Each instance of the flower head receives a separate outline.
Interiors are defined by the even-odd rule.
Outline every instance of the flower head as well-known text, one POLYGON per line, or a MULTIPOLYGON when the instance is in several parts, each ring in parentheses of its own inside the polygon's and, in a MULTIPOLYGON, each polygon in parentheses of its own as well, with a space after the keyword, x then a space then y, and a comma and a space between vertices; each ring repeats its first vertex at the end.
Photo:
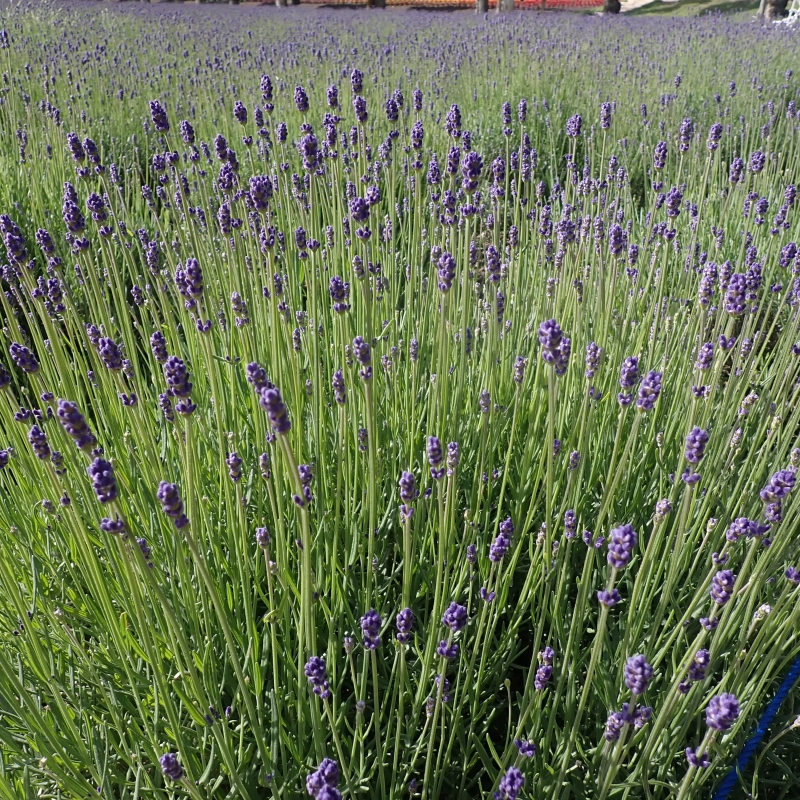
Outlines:
POLYGON ((331 695, 324 657, 312 656, 305 666, 304 671, 312 687, 313 692, 323 699, 328 699, 331 695))
POLYGON ((506 772, 501 779, 497 791, 494 795, 495 800, 516 800, 525 784, 525 778, 521 771, 517 768, 512 766, 506 772))
POLYGON ((444 613, 442 620, 442 624, 454 632, 458 632, 466 626, 468 620, 467 609, 464 607, 452 601, 444 613))
POLYGON ((99 502, 104 504, 112 501, 116 499, 118 495, 116 480, 112 465, 107 461, 98 457, 91 463, 87 469, 87 473, 92 481, 93 488, 99 502))
POLYGON ((709 727, 713 729, 722 731, 730 729, 739 717, 740 711, 739 702, 735 695, 728 693, 723 693, 712 698, 706 708, 706 722, 709 727))
POLYGON ((653 674, 653 669, 646 660, 644 655, 639 654, 628 658, 624 669, 624 680, 627 687, 631 690, 634 695, 639 695, 644 693, 653 674))
POLYGON ((166 753, 160 757, 159 761, 163 774, 170 779, 174 781, 180 781, 184 776, 184 771, 179 763, 176 755, 172 753, 166 753))
POLYGON ((637 542, 637 534, 629 523, 616 528, 612 529, 609 536, 608 561, 614 569, 621 569, 625 567, 629 561, 633 550, 637 542))

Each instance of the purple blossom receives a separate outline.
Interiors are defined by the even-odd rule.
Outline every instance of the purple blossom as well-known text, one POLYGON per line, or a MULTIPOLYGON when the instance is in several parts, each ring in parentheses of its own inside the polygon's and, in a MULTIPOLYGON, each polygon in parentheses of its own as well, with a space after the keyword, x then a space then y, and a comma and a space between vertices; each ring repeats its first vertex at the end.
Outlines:
POLYGON ((414 620, 414 614, 410 608, 405 608, 396 615, 396 625, 397 631, 396 638, 398 642, 405 644, 409 642, 414 620))
POLYGON ((517 768, 512 766, 508 769, 499 782, 498 789, 494 794, 494 800, 516 800, 525 784, 525 778, 521 771, 517 768))
POLYGON ((284 403, 279 389, 273 387, 266 388, 261 392, 260 404, 267 413, 268 418, 274 432, 279 435, 286 435, 291 428, 291 424, 286 407, 284 403))
POLYGON ((609 536, 608 561, 613 568, 618 570, 624 568, 629 562, 633 549, 636 545, 637 541, 637 534, 629 523, 613 529, 612 529, 609 536))
POLYGON ((164 513, 173 520, 175 527, 179 530, 189 525, 189 521, 184 512, 184 505, 179 495, 177 486, 161 480, 156 495, 164 513))
POLYGON ((647 686, 653 675, 653 669, 646 660, 644 655, 639 654, 628 658, 624 670, 624 682, 634 695, 641 695, 646 691, 647 686))
POLYGON ((107 461, 97 456, 87 469, 87 473, 91 479, 93 488, 99 502, 105 504, 111 502, 117 498, 118 493, 115 475, 112 465, 107 461))
POLYGON ((313 692, 323 699, 329 699, 331 695, 326 666, 324 658, 317 656, 312 656, 305 665, 304 672, 312 687, 313 692))
POLYGON ((360 624, 364 638, 363 643, 366 650, 375 650, 380 646, 381 640, 379 635, 382 622, 381 618, 377 611, 371 608, 360 620, 360 624))
POLYGON ((175 754, 171 753, 166 753, 160 757, 159 762, 161 767, 162 773, 172 781, 180 781, 184 776, 184 772, 175 754))
POLYGON ((712 585, 710 591, 710 595, 716 604, 721 606, 727 603, 730 599, 732 595, 735 582, 735 574, 730 570, 721 570, 716 573, 712 579, 712 585))
POLYGON ((712 698, 706 708, 706 722, 709 727, 713 729, 722 731, 730 729, 739 717, 740 711, 739 702, 735 695, 728 693, 723 693, 712 698))
POLYGON ((466 626, 468 620, 467 609, 464 607, 452 601, 445 611, 442 618, 442 624, 455 633, 461 630, 466 626))

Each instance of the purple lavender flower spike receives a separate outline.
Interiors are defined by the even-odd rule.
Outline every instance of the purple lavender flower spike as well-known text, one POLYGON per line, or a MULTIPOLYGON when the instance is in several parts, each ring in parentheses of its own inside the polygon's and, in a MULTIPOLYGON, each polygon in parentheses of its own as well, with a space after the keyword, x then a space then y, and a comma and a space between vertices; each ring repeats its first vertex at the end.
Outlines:
POLYGON ((39 364, 31 351, 26 347, 16 342, 12 342, 9 348, 11 358, 18 368, 29 374, 36 373, 39 369, 39 364))
POLYGON ((723 605, 729 601, 732 595, 735 582, 735 574, 730 570, 721 570, 713 576, 710 592, 711 597, 717 605, 723 605))
POLYGON ((794 487, 796 482, 796 473, 794 469, 784 469, 777 472, 772 475, 767 484, 760 492, 760 496, 763 502, 768 504, 772 503, 779 502, 787 496, 794 487))
POLYGON ((38 425, 33 425, 28 434, 28 440, 36 457, 42 460, 48 460, 52 454, 44 432, 38 425))
POLYGON ((644 655, 638 654, 628 658, 624 670, 624 682, 634 695, 640 695, 644 693, 653 675, 653 669, 646 660, 644 655))
POLYGON ((330 279, 329 288, 329 293, 333 302, 333 309, 335 313, 342 314, 349 310, 351 306, 348 302, 350 290, 350 285, 339 276, 335 276, 330 279))
POLYGON ((437 647, 437 654, 447 660, 454 660, 458 655, 459 651, 459 647, 457 643, 449 644, 447 640, 442 640, 437 647))
POLYGON ((396 638, 399 643, 406 644, 409 642, 414 621, 414 615, 410 608, 405 608, 396 615, 396 625, 397 631, 396 638))
POLYGON ((739 717, 740 711, 739 702, 735 695, 728 693, 723 693, 712 698, 706 708, 706 722, 709 727, 716 730, 722 731, 730 729, 739 717))
POLYGON ((710 765, 709 757, 707 752, 700 753, 700 749, 693 750, 691 747, 687 747, 685 753, 687 761, 691 767, 705 769, 710 765))
POLYGON ((174 397, 185 399, 189 398, 193 386, 189 379, 189 375, 184 362, 176 356, 170 356, 164 364, 164 371, 166 382, 169 388, 169 394, 174 397))
POLYGON ((169 131, 170 126, 165 109, 158 100, 149 101, 149 107, 152 121, 156 131, 159 133, 165 133, 169 131))
POLYGON ((306 783, 306 788, 309 795, 317 799, 323 796, 323 792, 330 789, 336 790, 339 782, 339 770, 337 762, 329 758, 324 758, 317 770, 307 776, 306 783))
POLYGON ((517 768, 512 766, 508 769, 499 782, 498 789, 494 794, 494 800, 517 800, 525 784, 525 778, 521 771, 517 768))
POLYGON ((314 693, 324 700, 331 697, 330 688, 324 658, 317 656, 312 656, 306 664, 304 670, 314 693))
POLYGON ((514 529, 513 523, 510 517, 500 523, 498 530, 498 535, 490 547, 490 552, 489 557, 491 561, 496 563, 502 561, 510 545, 514 529))
POLYGON ((56 415, 64 430, 73 440, 78 448, 87 451, 93 448, 98 441, 89 428, 84 417, 79 410, 76 404, 67 400, 59 399, 57 403, 56 415))
POLYGON ((242 475, 241 470, 242 464, 242 460, 235 452, 228 454, 226 461, 229 471, 229 476, 233 482, 240 482, 242 475))
POLYGON ((707 431, 703 430, 698 427, 694 427, 687 436, 686 442, 685 455, 686 460, 691 464, 696 464, 700 462, 705 454, 705 448, 709 440, 709 435, 707 431))
POLYGON ((609 608, 615 607, 621 600, 620 592, 615 588, 610 590, 601 590, 597 592, 598 601, 603 605, 609 608))
POLYGON ((166 363, 168 356, 166 339, 161 331, 155 331, 150 338, 150 343, 153 355, 158 363, 162 364, 166 363))
POLYGON ((301 114, 305 114, 309 109, 309 100, 307 94, 302 86, 296 85, 294 92, 294 101, 298 110, 301 114))
POLYGON ((430 468, 431 475, 436 481, 440 480, 444 477, 446 469, 442 466, 443 460, 443 452, 440 440, 434 436, 428 436, 426 451, 430 468))
POLYGON ((662 373, 650 370, 640 384, 636 406, 639 411, 644 412, 652 410, 660 394, 662 386, 662 373))
POLYGON ((443 252, 439 258, 437 263, 438 285, 439 290, 444 293, 448 292, 452 286, 456 273, 456 263, 454 258, 449 252, 443 252))
POLYGON ((174 781, 179 781, 184 777, 184 773, 183 769, 179 763, 176 755, 172 753, 166 753, 160 757, 159 761, 163 774, 171 780, 174 781))
POLYGON ((531 758, 535 755, 537 747, 534 742, 519 739, 515 739, 514 744, 520 755, 526 758, 531 758))
POLYGON ((189 521, 184 512, 184 505, 178 493, 177 485, 161 481, 156 494, 158 500, 162 507, 162 511, 170 518, 172 519, 175 526, 179 530, 189 525, 189 521))
POLYGON ((371 608, 365 615, 361 617, 360 624, 364 638, 363 643, 366 650, 375 650, 380 646, 381 640, 379 635, 382 621, 377 611, 371 608))
POLYGON ((264 527, 260 527, 256 529, 255 540, 256 538, 256 543, 260 548, 265 549, 269 546, 271 539, 270 534, 268 528, 264 527))
POLYGON ((287 435, 291 428, 291 424, 286 407, 284 403, 279 389, 273 387, 264 389, 261 394, 260 404, 265 411, 275 434, 280 435, 287 435))
POLYGON ((442 618, 442 624, 454 632, 458 632, 466 626, 468 620, 467 609, 464 607, 452 601, 447 609, 446 609, 442 618))
POLYGON ((402 503, 400 511, 401 517, 401 521, 410 519, 413 514, 413 509, 409 505, 418 495, 415 485, 415 479, 413 474, 407 471, 403 471, 399 480, 399 492, 402 503))
POLYGON ((604 734, 604 738, 608 741, 615 741, 618 739, 626 720, 621 712, 611 712, 608 717, 604 734))
POLYGON ((575 114, 569 118, 566 124, 566 133, 568 137, 573 138, 580 136, 582 125, 582 118, 580 114, 575 114))
POLYGON ((534 679, 534 687, 536 691, 543 691, 546 687, 552 676, 553 668, 551 664, 542 664, 537 669, 534 679))
POLYGON ((622 569, 627 565, 630 559, 633 549, 636 545, 638 537, 630 524, 626 524, 616 528, 612 529, 609 536, 610 540, 608 550, 608 562, 615 569, 622 569))
POLYGON ((346 389, 343 372, 341 370, 337 370, 332 377, 332 388, 335 401, 338 405, 342 406, 346 404, 346 389))
POLYGON ((372 378, 371 353, 371 347, 362 336, 357 336, 353 339, 352 346, 353 353, 356 359, 362 367, 359 371, 360 377, 366 382, 372 378))
POLYGON ((91 463, 87 469, 87 473, 92 481, 93 488, 99 502, 104 504, 111 502, 117 498, 118 494, 117 486, 113 468, 111 464, 103 459, 98 457, 91 463))

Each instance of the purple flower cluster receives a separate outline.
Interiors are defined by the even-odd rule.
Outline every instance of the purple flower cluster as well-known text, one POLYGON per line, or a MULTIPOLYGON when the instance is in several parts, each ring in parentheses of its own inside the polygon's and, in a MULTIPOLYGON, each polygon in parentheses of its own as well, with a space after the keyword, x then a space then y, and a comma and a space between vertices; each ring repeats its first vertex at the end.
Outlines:
POLYGON ((564 335, 561 328, 554 318, 541 323, 538 330, 538 337, 542 350, 542 357, 545 362, 553 366, 556 374, 560 376, 565 374, 571 351, 571 340, 564 335))
POLYGON ((306 777, 306 789, 308 794, 316 800, 341 800, 341 794, 338 789, 339 777, 339 770, 337 762, 329 758, 324 758, 318 768, 306 777))
POLYGON ((377 611, 371 608, 360 620, 360 625, 362 630, 364 647, 368 650, 374 650, 378 648, 381 642, 380 633, 382 622, 381 618, 377 611))
POLYGON ((173 520, 175 527, 179 530, 189 525, 189 521, 184 512, 184 505, 179 495, 177 485, 162 481, 159 485, 156 495, 164 513, 173 520))
POLYGON ((512 766, 508 769, 499 782, 498 789, 493 796, 495 800, 517 800, 525 784, 525 778, 521 771, 517 768, 512 766))
POLYGON ((324 658, 317 656, 312 656, 305 665, 304 672, 312 687, 313 692, 323 699, 327 699, 331 697, 330 687, 324 658))
POLYGON ((490 548, 489 557, 491 561, 496 563, 502 561, 511 544, 511 538, 514 532, 513 520, 509 517, 501 522, 498 528, 498 535, 495 539, 490 548))
POLYGON ((618 570, 624 568, 630 560, 633 550, 636 545, 638 537, 631 524, 625 524, 611 530, 609 535, 608 558, 608 562, 613 568, 618 570))

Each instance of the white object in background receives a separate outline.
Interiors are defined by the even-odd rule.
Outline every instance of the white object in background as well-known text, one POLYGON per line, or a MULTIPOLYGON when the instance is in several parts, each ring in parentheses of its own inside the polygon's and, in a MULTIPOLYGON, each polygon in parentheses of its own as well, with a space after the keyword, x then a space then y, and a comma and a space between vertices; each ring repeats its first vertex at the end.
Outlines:
POLYGON ((785 18, 776 21, 776 24, 781 24, 794 25, 800 21, 800 0, 791 0, 787 15, 785 18))

